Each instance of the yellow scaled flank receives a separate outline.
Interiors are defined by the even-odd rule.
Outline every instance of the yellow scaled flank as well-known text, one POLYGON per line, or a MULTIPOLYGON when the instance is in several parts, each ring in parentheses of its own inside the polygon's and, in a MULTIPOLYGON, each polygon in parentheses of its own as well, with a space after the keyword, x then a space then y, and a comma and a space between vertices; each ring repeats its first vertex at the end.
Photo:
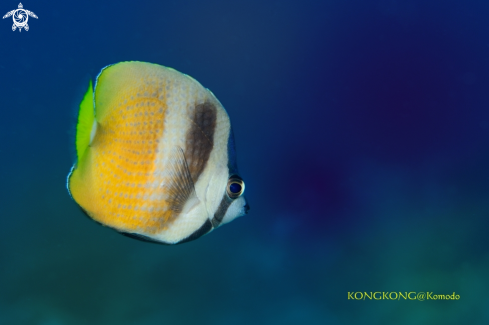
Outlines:
POLYGON ((179 78, 179 73, 164 67, 147 63, 133 62, 126 62, 110 66, 102 71, 97 81, 95 92, 95 118, 98 123, 97 131, 93 140, 73 172, 69 182, 70 190, 75 201, 96 221, 122 231, 152 234, 165 229, 174 216, 168 206, 166 188, 159 185, 168 181, 163 174, 159 172, 155 161, 157 157, 159 144, 163 135, 165 118, 167 110, 166 93, 172 78, 179 78))

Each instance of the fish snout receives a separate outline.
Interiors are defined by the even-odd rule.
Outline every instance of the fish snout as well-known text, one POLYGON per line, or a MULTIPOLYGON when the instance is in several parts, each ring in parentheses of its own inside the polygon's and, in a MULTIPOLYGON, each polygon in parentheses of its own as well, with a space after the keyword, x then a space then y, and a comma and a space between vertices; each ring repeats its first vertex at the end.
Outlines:
POLYGON ((246 205, 243 207, 244 209, 245 214, 247 214, 250 208, 249 204, 247 202, 246 205))

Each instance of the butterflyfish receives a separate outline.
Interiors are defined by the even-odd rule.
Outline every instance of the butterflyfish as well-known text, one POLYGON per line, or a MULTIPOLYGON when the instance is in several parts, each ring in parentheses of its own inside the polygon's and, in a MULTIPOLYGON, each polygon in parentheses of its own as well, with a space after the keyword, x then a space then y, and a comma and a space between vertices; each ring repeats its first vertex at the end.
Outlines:
POLYGON ((228 114, 214 94, 194 79, 173 69, 155 64, 140 62, 121 62, 104 68, 97 77, 94 88, 91 82, 80 106, 76 130, 76 161, 67 178, 68 193, 90 218, 127 236, 145 241, 167 244, 174 244, 191 241, 236 218, 245 215, 249 208, 244 196, 245 184, 238 172, 234 139, 228 114))

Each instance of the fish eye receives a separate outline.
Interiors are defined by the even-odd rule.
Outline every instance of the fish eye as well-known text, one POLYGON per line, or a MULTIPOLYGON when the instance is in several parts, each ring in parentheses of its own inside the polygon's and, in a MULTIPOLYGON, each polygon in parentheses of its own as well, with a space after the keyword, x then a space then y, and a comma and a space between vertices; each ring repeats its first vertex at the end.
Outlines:
POLYGON ((244 192, 245 186, 244 182, 240 177, 236 175, 232 175, 228 180, 227 188, 227 192, 228 196, 232 199, 235 199, 241 196, 244 192))

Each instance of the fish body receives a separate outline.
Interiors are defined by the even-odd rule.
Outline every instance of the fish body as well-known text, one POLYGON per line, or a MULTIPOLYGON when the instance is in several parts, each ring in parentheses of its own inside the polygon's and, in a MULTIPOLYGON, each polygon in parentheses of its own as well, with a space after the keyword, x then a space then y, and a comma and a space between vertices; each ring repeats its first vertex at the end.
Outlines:
POLYGON ((105 68, 100 72, 93 91, 91 84, 80 106, 76 139, 77 161, 68 176, 67 187, 71 196, 88 216, 99 223, 112 228, 130 237, 165 244, 174 244, 193 240, 234 219, 245 214, 249 208, 243 195, 245 185, 238 173, 233 135, 228 114, 213 94, 194 79, 175 70, 155 64, 140 62, 122 62, 105 68))

